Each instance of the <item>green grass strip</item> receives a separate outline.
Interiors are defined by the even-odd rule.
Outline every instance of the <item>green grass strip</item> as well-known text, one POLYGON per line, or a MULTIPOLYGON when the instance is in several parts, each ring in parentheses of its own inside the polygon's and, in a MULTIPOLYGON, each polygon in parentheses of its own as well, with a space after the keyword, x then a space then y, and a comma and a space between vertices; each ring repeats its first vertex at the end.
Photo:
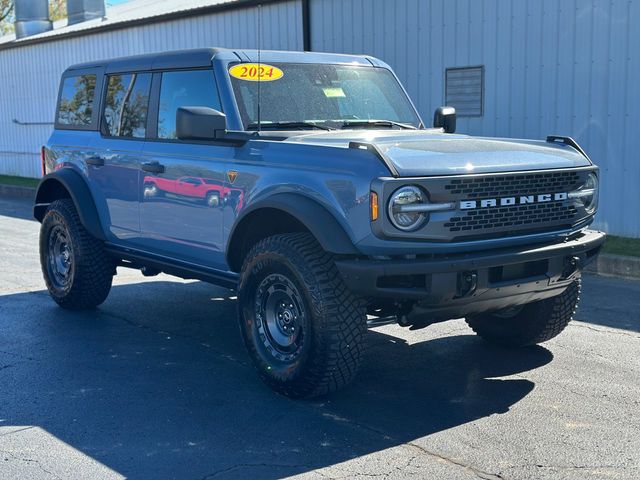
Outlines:
POLYGON ((0 175, 0 184, 17 186, 30 187, 35 187, 39 184, 39 179, 23 177, 15 176, 0 175))
POLYGON ((608 235, 605 242, 602 252, 606 253, 629 256, 640 257, 640 239, 608 235))

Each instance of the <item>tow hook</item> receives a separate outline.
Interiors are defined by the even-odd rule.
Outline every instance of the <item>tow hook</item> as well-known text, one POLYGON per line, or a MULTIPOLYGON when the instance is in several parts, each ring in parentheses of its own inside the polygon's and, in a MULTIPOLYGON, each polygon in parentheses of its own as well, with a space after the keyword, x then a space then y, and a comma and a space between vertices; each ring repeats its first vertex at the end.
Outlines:
POLYGON ((565 258, 562 274, 562 279, 567 279, 571 277, 575 273, 579 270, 582 264, 582 259, 578 256, 570 256, 565 258))
POLYGON ((474 293, 477 287, 477 271, 466 271, 462 272, 458 275, 457 290, 456 298, 464 297, 470 295, 474 293))

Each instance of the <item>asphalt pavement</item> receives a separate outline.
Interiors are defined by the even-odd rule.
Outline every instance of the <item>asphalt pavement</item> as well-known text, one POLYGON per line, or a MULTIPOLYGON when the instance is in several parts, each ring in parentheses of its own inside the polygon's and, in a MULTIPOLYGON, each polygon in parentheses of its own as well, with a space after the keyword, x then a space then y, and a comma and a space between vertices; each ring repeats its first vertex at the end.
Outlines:
POLYGON ((541 346, 518 351, 488 346, 458 319, 413 332, 393 325, 369 330, 367 359, 359 377, 349 388, 330 397, 298 402, 271 393, 257 378, 244 351, 236 323, 235 292, 202 283, 162 275, 146 279, 139 272, 120 269, 108 300, 94 312, 72 313, 58 308, 46 293, 40 271, 37 248, 39 224, 32 221, 29 202, 0 199, 0 479, 132 478, 137 479, 314 479, 370 477, 440 479, 639 479, 640 467, 640 282, 586 275, 580 311, 564 333, 541 346))

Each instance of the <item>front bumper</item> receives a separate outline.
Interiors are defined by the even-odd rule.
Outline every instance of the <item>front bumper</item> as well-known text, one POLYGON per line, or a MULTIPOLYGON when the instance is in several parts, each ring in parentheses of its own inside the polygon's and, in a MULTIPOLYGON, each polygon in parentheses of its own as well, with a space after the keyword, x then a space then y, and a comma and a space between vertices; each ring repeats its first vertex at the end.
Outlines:
POLYGON ((599 231, 586 230, 562 242, 524 247, 520 246, 485 252, 445 255, 435 255, 413 259, 339 259, 336 264, 348 287, 354 292, 363 296, 378 299, 411 300, 415 305, 413 311, 419 310, 432 315, 450 318, 520 305, 560 294, 573 281, 583 267, 597 256, 606 236, 599 231))

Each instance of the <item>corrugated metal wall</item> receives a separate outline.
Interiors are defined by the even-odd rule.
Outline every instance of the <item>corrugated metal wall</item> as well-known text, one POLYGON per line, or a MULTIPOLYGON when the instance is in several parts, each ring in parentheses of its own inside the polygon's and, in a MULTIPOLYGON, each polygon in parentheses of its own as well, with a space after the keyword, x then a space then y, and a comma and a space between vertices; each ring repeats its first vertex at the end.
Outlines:
MULTIPOLYGON (((53 126, 47 125, 17 125, 13 119, 23 122, 52 122, 60 77, 65 68, 72 64, 92 60, 178 49, 217 46, 222 47, 253 48, 257 46, 257 9, 244 8, 216 14, 194 17, 83 36, 0 51, 0 149, 0 174, 6 174, 36 177, 40 176, 39 146, 45 143, 53 126)), ((302 15, 300 1, 266 4, 261 8, 262 22, 262 49, 302 50, 302 15)))
MULTIPOLYGON (((317 51, 373 54, 390 64, 400 77, 427 122, 435 108, 443 103, 445 68, 484 65, 485 84, 483 117, 458 118, 458 131, 477 135, 542 138, 549 134, 573 135, 602 168, 602 194, 598 225, 611 233, 640 237, 640 159, 636 158, 635 136, 640 120, 640 0, 310 0, 311 48, 317 51)), ((51 127, 15 125, 12 121, 52 121, 59 75, 68 64, 92 59, 199 46, 255 47, 256 8, 213 14, 0 51, 0 152, 0 169, 0 173, 39 176, 37 147, 45 141, 51 127)), ((300 0, 266 5, 262 9, 265 48, 302 50, 302 13, 300 0)))
POLYGON ((602 194, 598 225, 612 233, 640 238, 640 160, 637 147, 640 115, 640 0, 628 0, 311 0, 311 45, 314 50, 371 54, 389 63, 401 78, 425 120, 429 121, 435 108, 444 102, 444 71, 449 67, 485 65, 484 116, 477 118, 458 118, 458 131, 477 135, 534 138, 544 138, 549 133, 575 136, 602 170, 602 194))

